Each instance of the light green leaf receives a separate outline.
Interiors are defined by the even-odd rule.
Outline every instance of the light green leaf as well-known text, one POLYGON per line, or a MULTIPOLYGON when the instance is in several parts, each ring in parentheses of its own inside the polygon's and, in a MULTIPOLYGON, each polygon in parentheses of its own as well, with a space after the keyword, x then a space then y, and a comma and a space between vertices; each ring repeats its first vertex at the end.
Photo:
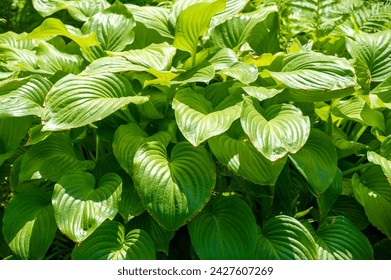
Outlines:
POLYGON ((386 158, 372 151, 368 151, 367 154, 368 161, 372 162, 377 165, 379 165, 382 169, 384 174, 387 178, 388 181, 391 185, 391 160, 389 160, 386 158))
POLYGON ((83 22, 87 21, 94 15, 110 7, 110 3, 105 0, 92 0, 86 1, 82 0, 79 0, 75 1, 67 1, 66 3, 66 7, 70 16, 79 21, 83 21, 83 22))
POLYGON ((274 185, 284 166, 286 161, 286 158, 273 162, 267 159, 260 153, 256 149, 248 140, 240 126, 240 122, 235 122, 229 130, 225 133, 208 140, 208 143, 213 153, 216 157, 218 161, 239 175, 259 185, 274 185))
MULTIPOLYGON (((43 110, 43 105, 45 97, 52 86, 51 82, 47 79, 39 75, 33 75, 29 77, 27 83, 20 84, 20 81, 16 80, 10 80, 11 83, 15 85, 16 88, 10 91, 11 92, 0 93, 0 117, 17 117, 33 115, 41 117, 43 110), (22 85, 19 88, 18 85, 22 85)), ((9 84, 11 90, 13 86, 9 84)))
POLYGON ((319 226, 316 231, 312 229, 311 225, 307 225, 317 244, 318 258, 320 260, 369 260, 373 259, 373 253, 372 246, 365 235, 354 226, 350 220, 343 216, 330 216, 325 218, 319 226))
POLYGON ((212 57, 208 58, 209 63, 210 63, 214 66, 215 70, 216 71, 217 71, 228 68, 235 64, 238 60, 237 56, 236 56, 235 52, 228 48, 222 48, 224 49, 219 49, 212 57))
POLYGON ((325 192, 334 180, 337 170, 337 154, 334 145, 329 137, 323 132, 316 129, 312 129, 306 143, 300 150, 293 154, 289 155, 289 157, 295 166, 308 182, 309 183, 314 194, 319 195, 325 192))
POLYGON ((172 46, 171 46, 166 43, 161 44, 152 44, 142 49, 136 50, 132 50, 120 52, 109 52, 109 54, 123 57, 132 63, 138 65, 142 66, 146 68, 151 68, 162 71, 171 69, 171 64, 174 56, 177 50, 172 46))
POLYGON ((389 109, 391 109, 391 96, 389 93, 391 90, 391 76, 384 80, 371 91, 371 94, 373 94, 377 96, 383 101, 385 106, 389 109))
POLYGON ((123 188, 121 196, 121 199, 119 203, 119 208, 118 212, 121 216, 123 219, 124 223, 127 223, 135 217, 141 215, 144 211, 145 213, 145 209, 140 198, 137 193, 134 187, 134 185, 130 178, 128 178, 130 179, 125 181, 123 178, 123 188))
POLYGON ((172 84, 178 84, 193 83, 197 82, 208 83, 215 77, 215 71, 213 66, 208 63, 204 63, 196 67, 186 71, 173 78, 170 82, 172 84))
POLYGON ((231 66, 231 67, 223 69, 217 73, 221 74, 226 75, 235 79, 236 79, 244 84, 249 84, 255 81, 258 77, 258 69, 255 64, 249 64, 242 62, 236 62, 236 63, 231 66))
POLYGON ((144 66, 136 65, 127 60, 126 58, 118 56, 113 57, 102 57, 95 60, 87 66, 85 70, 80 75, 92 75, 109 73, 128 72, 142 72, 148 70, 144 66))
POLYGON ((80 171, 70 171, 60 178, 54 188, 52 200, 56 222, 60 230, 73 241, 78 243, 84 240, 90 235, 107 219, 113 220, 118 211, 118 206, 122 190, 122 180, 116 173, 107 173, 97 182, 92 174, 80 171))
POLYGON ((92 169, 95 165, 93 161, 89 161, 81 160, 74 148, 71 142, 71 140, 68 134, 52 134, 51 136, 31 147, 25 154, 22 161, 19 177, 19 182, 21 182, 32 179, 39 179, 43 178, 48 179, 54 182, 58 181, 63 174, 68 171, 83 170, 92 169))
POLYGON ((160 141, 166 146, 170 139, 169 133, 161 131, 150 137, 139 125, 132 123, 128 124, 119 126, 114 135, 113 146, 113 152, 117 160, 122 168, 130 175, 132 175, 133 165, 133 160, 136 153, 139 147, 143 144, 147 142, 156 141, 160 141))
POLYGON ((299 109, 290 104, 284 104, 272 105, 265 110, 259 106, 258 102, 250 97, 244 97, 244 101, 242 106, 241 121, 243 129, 256 149, 264 156, 271 161, 275 161, 283 157, 288 153, 295 153, 303 147, 309 136, 310 132, 310 125, 309 118, 303 115, 299 109))
POLYGON ((233 122, 240 117, 241 100, 237 100, 237 103, 219 110, 214 110, 211 103, 203 96, 194 92, 189 88, 187 88, 177 93, 173 101, 172 106, 175 111, 176 120, 180 130, 185 137, 193 146, 197 146, 206 140, 212 137, 227 131, 233 122))
POLYGON ((3 231, 4 237, 9 246, 16 255, 22 259, 38 260, 44 257, 55 236, 57 227, 54 219, 53 208, 50 202, 50 197, 41 189, 33 189, 29 191, 19 193, 11 200, 5 210, 3 221, 3 231))
POLYGON ((24 37, 28 34, 24 32, 22 33, 17 33, 10 31, 0 34, 0 45, 10 46, 11 47, 19 49, 33 50, 37 45, 39 41, 40 40, 31 39, 27 39, 24 37))
POLYGON ((255 254, 255 259, 266 260, 312 260, 317 259, 317 250, 315 241, 306 227, 297 220, 291 217, 283 215, 278 215, 268 220, 258 234, 257 246, 255 254))
POLYGON ((35 10, 37 10, 42 17, 46 17, 51 15, 61 10, 66 9, 66 1, 62 0, 32 0, 32 4, 33 4, 35 10))
POLYGON ((71 73, 75 74, 79 73, 82 67, 83 60, 81 56, 77 55, 73 55, 61 52, 52 45, 48 43, 41 41, 38 46, 36 50, 38 61, 37 60, 38 65, 41 69, 45 70, 54 74, 58 71, 61 71, 67 73, 71 73))
POLYGON ((283 66, 281 72, 265 70, 262 74, 264 78, 271 76, 278 82, 291 89, 287 98, 291 100, 306 102, 322 101, 336 98, 348 95, 353 92, 356 81, 354 69, 345 58, 340 58, 313 52, 296 52, 285 56, 283 60, 283 66))
POLYGON ((354 39, 347 38, 346 45, 347 49, 353 58, 360 60, 366 64, 371 74, 371 81, 376 82, 381 82, 386 79, 391 75, 389 70, 391 66, 391 46, 389 43, 391 40, 391 30, 386 30, 370 34, 362 32, 358 34, 355 34, 354 39))
POLYGON ((260 86, 245 86, 241 88, 250 96, 254 97, 260 101, 262 101, 271 98, 275 96, 283 91, 283 89, 268 88, 260 86))
POLYGON ((257 228, 255 218, 249 206, 241 199, 234 195, 225 197, 220 196, 213 199, 188 225, 192 245, 198 256, 203 260, 211 259, 218 260, 229 260, 252 259, 256 244, 257 228))
POLYGON ((38 59, 34 51, 29 50, 25 49, 20 49, 9 46, 4 46, 0 45, 0 50, 1 56, 0 65, 10 71, 20 71, 35 72, 39 73, 40 72, 45 73, 45 71, 41 71, 37 70, 38 68, 38 59))
POLYGON ((30 117, 23 117, 19 118, 0 118, 0 167, 4 162, 4 161, 8 159, 13 156, 17 149, 21 141, 26 135, 32 121, 30 117))
POLYGON ((106 221, 101 225, 85 240, 80 244, 75 247, 72 253, 72 259, 77 260, 155 260, 155 250, 153 242, 150 236, 145 231, 138 229, 133 229, 125 235, 125 229, 123 225, 115 221, 106 221))
POLYGON ((158 223, 167 230, 175 230, 189 221, 197 212, 201 210, 211 197, 211 192, 215 185, 215 167, 206 149, 202 147, 193 147, 190 143, 184 142, 175 145, 169 156, 164 145, 159 142, 149 142, 142 145, 135 154, 133 165, 133 177, 136 188, 142 200, 144 205, 158 223))
POLYGON ((134 39, 134 28, 136 24, 132 15, 122 3, 118 1, 116 1, 107 9, 94 15, 83 25, 82 30, 83 34, 91 34, 95 33, 100 44, 99 48, 103 50, 118 51, 124 50, 126 46, 132 43, 134 39))
POLYGON ((371 223, 390 238, 391 236, 391 191, 390 184, 379 166, 373 166, 364 171, 361 177, 356 174, 353 175, 352 179, 354 198, 364 207, 366 215, 371 223))
POLYGON ((121 76, 114 74, 108 73, 106 74, 87 76, 77 76, 70 74, 56 82, 47 96, 43 119, 44 126, 43 130, 64 130, 83 126, 102 119, 113 113, 122 107, 124 107, 130 103, 140 104, 147 101, 149 97, 135 96, 129 81, 121 76))
POLYGON ((199 37, 207 31, 209 27, 211 19, 215 15, 219 12, 225 10, 225 0, 217 0, 211 3, 207 2, 203 2, 195 4, 187 8, 180 13, 176 22, 175 30, 174 47, 175 47, 181 50, 189 52, 192 56, 196 54, 197 50, 198 41, 199 37))

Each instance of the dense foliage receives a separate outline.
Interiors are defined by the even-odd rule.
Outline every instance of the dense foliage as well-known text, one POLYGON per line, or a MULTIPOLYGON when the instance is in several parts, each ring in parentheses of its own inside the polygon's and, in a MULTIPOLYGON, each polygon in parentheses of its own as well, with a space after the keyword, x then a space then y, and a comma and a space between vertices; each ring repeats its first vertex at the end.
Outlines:
POLYGON ((282 1, 248 0, 105 1, 34 0, 30 1, 5 1, 14 12, 3 16, 0 52, 0 257, 10 259, 324 259, 390 259, 391 252, 391 4, 387 1, 335 0, 288 0, 282 1), (22 17, 25 6, 31 17, 22 17))

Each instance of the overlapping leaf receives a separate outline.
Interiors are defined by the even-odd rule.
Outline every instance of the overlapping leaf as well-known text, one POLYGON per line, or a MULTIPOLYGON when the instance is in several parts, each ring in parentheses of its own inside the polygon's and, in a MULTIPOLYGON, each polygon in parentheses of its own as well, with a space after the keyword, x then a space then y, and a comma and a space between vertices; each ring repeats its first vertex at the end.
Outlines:
POLYGON ((140 104, 147 101, 148 97, 134 96, 130 82, 123 77, 110 73, 105 74, 88 76, 77 76, 70 74, 56 82, 47 96, 43 119, 44 125, 43 130, 63 130, 83 126, 102 119, 115 112, 120 108, 132 103, 140 104))
POLYGON ((144 205, 156 221, 167 230, 175 230, 190 220, 196 213, 202 209, 204 205, 211 197, 211 192, 215 185, 215 167, 206 149, 202 147, 193 147, 189 142, 183 142, 176 144, 172 150, 170 155, 168 155, 165 147, 162 143, 156 141, 146 143, 141 146, 136 153, 133 164, 133 177, 136 188, 143 201, 144 205))
POLYGON ((252 259, 256 245, 257 229, 255 218, 249 206, 237 196, 232 195, 227 197, 217 197, 206 206, 188 225, 191 241, 195 251, 200 258, 204 260, 209 259, 252 259))
POLYGON ((116 173, 108 173, 99 180, 99 182, 95 182, 94 176, 89 173, 78 171, 65 173, 56 184, 53 192, 52 201, 56 222, 60 230, 74 242, 81 242, 94 232, 106 219, 112 220, 118 212, 118 206, 122 190, 122 180, 116 173))

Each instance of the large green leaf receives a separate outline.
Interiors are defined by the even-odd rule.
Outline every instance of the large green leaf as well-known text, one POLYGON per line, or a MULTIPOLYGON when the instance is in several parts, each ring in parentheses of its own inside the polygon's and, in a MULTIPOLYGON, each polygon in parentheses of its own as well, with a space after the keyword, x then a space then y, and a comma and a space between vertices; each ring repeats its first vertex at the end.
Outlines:
POLYGON ((136 153, 133 164, 133 177, 135 185, 142 200, 144 205, 158 223, 168 230, 175 230, 189 221, 197 212, 201 210, 211 196, 211 192, 215 185, 215 167, 206 149, 202 147, 193 147, 189 142, 183 142, 176 145, 168 156, 165 146, 160 142, 155 141, 146 143, 141 146, 136 153))
POLYGON ((312 129, 308 139, 304 146, 294 154, 288 155, 295 166, 306 179, 312 188, 313 191, 317 196, 327 190, 327 189, 333 181, 337 171, 337 154, 334 145, 329 137, 323 132, 316 129, 312 129))
POLYGON ((138 229, 132 230, 125 235, 125 229, 123 225, 115 221, 105 221, 86 239, 80 244, 75 247, 72 253, 72 259, 77 260, 155 260, 155 250, 153 242, 150 236, 145 231, 138 229))
POLYGON ((187 8, 180 13, 176 22, 175 31, 174 46, 179 49, 185 51, 189 52, 192 56, 196 54, 197 50, 198 41, 199 37, 207 31, 209 27, 211 19, 215 15, 219 12, 225 9, 225 0, 217 0, 213 2, 203 2, 195 4, 187 8))
POLYGON ((132 175, 133 167, 133 159, 139 147, 146 142, 157 141, 163 142, 165 147, 168 144, 170 137, 168 133, 163 131, 157 133, 152 136, 148 136, 148 134, 136 124, 130 123, 125 125, 121 125, 116 131, 114 136, 113 145, 113 152, 117 160, 123 169, 130 175, 132 175))
POLYGON ((41 70, 37 70, 38 66, 38 60, 36 55, 34 51, 29 50, 25 49, 20 49, 9 46, 4 46, 0 45, 0 52, 2 56, 2 60, 0 61, 0 65, 2 69, 6 68, 9 71, 25 71, 33 73, 41 73, 45 74, 45 71, 41 70))
POLYGON ((92 0, 86 1, 82 0, 79 0, 75 1, 67 1, 66 3, 66 7, 68 11, 70 16, 79 21, 83 21, 84 22, 89 20, 89 18, 98 13, 101 12, 106 9, 110 6, 109 2, 105 0, 92 0))
POLYGON ((113 220, 118 211, 118 206, 122 190, 122 180, 116 173, 107 173, 97 182, 92 174, 80 171, 71 171, 62 176, 55 186, 53 192, 52 201, 56 222, 60 230, 74 242, 81 242, 94 232, 106 219, 113 220))
POLYGON ((10 202, 5 211, 3 222, 3 228, 4 238, 14 253, 19 257, 23 259, 42 259, 45 255, 54 238, 57 229, 53 212, 53 208, 50 202, 50 196, 41 189, 33 189, 31 190, 17 194, 10 202))
POLYGON ((56 82, 47 96, 43 119, 44 126, 42 130, 65 130, 86 125, 104 118, 130 103, 140 104, 147 101, 149 97, 135 96, 131 85, 129 81, 121 76, 110 73, 105 74, 88 76, 77 76, 70 74, 56 82))
MULTIPOLYGON (((4 94, 0 92, 0 117, 18 117, 32 115, 36 116, 41 117, 43 110, 43 106, 44 100, 46 96, 52 85, 49 80, 39 75, 33 75, 28 78, 28 82, 23 84, 19 87, 4 94)), ((14 84, 18 85, 19 81, 14 79, 14 84)))
POLYGON ((367 157, 369 161, 374 163, 375 164, 379 165, 382 169, 384 173, 384 174, 387 178, 388 181, 391 185, 391 160, 388 159, 372 151, 370 151, 367 153, 367 157))
POLYGON ((330 216, 325 219, 322 222, 319 226, 316 231, 309 224, 308 227, 314 238, 317 244, 318 258, 320 260, 368 260, 373 259, 373 252, 372 247, 365 235, 354 226, 350 220, 343 216, 330 216))
POLYGON ((125 51, 121 52, 112 52, 109 54, 121 56, 125 58, 132 63, 138 65, 142 66, 146 68, 151 68, 159 70, 170 70, 172 61, 175 54, 177 50, 172 46, 165 43, 160 44, 152 44, 142 49, 125 51))
POLYGON ((227 68, 225 68, 218 72, 220 74, 226 75, 235 79, 236 79, 244 84, 249 84, 256 81, 258 77, 258 69, 255 64, 249 64, 242 62, 237 62, 227 68))
POLYGON ((118 56, 113 57, 102 57, 95 60, 87 66, 81 74, 82 75, 92 75, 109 73, 128 72, 133 71, 138 72, 148 70, 143 66, 134 64, 127 60, 126 58, 118 56))
POLYGON ((231 128, 225 133, 208 140, 208 143, 213 153, 216 157, 218 161, 239 175, 259 185, 274 185, 286 162, 286 158, 273 162, 269 160, 256 150, 254 146, 250 142, 241 128, 240 123, 235 122, 231 128))
POLYGON ((345 58, 340 58, 333 56, 329 56, 313 52, 296 52, 285 56, 283 60, 283 66, 280 72, 266 70, 261 74, 265 78, 271 76, 278 82, 291 89, 287 98, 299 101, 310 102, 328 100, 348 95, 354 91, 353 87, 356 85, 356 81, 354 69, 345 58))
POLYGON ((200 259, 252 259, 256 244, 257 228, 255 218, 249 206, 241 199, 234 195, 226 197, 220 196, 213 199, 188 225, 188 227, 193 247, 200 259))
POLYGON ((22 117, 20 118, 0 118, 0 167, 4 162, 4 161, 13 156, 21 141, 26 135, 29 128, 31 124, 31 117, 22 117))
POLYGON ((364 171, 361 177, 356 174, 354 174, 352 178, 353 188, 353 192, 356 199, 364 208, 367 216, 372 225, 373 225, 389 237, 391 237, 391 191, 390 184, 379 166, 373 166, 364 171))
POLYGON ((256 100, 250 97, 244 97, 244 101, 242 106, 241 121, 242 127, 257 150, 264 156, 271 161, 275 161, 283 157, 288 153, 295 153, 303 147, 309 136, 310 132, 310 125, 309 118, 303 115, 301 111, 293 105, 289 104, 283 104, 273 105, 265 109, 261 108, 256 100))
POLYGON ((66 2, 62 0, 32 0, 32 3, 34 7, 39 13, 42 17, 46 17, 51 15, 58 11, 63 10, 61 9, 66 9, 66 2))
POLYGON ((63 174, 68 171, 83 170, 92 169, 96 164, 92 161, 82 160, 73 147, 69 134, 52 134, 52 135, 32 147, 25 153, 21 164, 19 176, 19 182, 21 182, 32 179, 42 179, 40 178, 48 179, 54 182, 58 181, 63 174))
POLYGON ((83 25, 82 30, 83 34, 90 34, 95 33, 100 44, 98 48, 103 50, 118 51, 122 51, 125 47, 133 42, 134 38, 134 28, 136 24, 132 15, 122 3, 117 1, 107 9, 94 15, 83 25))
POLYGON ((391 66, 391 46, 389 43, 391 40, 391 30, 387 30, 383 31, 370 34, 362 32, 358 34, 355 34, 354 39, 347 39, 346 43, 347 49, 353 58, 360 60, 366 64, 371 74, 371 81, 377 82, 381 82, 386 79, 391 75, 389 70, 391 66))
POLYGON ((177 93, 173 101, 172 106, 175 111, 176 120, 180 130, 185 137, 192 145, 197 146, 206 140, 212 137, 220 134, 228 130, 232 123, 234 121, 240 117, 241 100, 235 100, 237 103, 215 111, 213 108, 211 103, 202 95, 196 93, 189 88, 187 88, 177 93))
POLYGON ((283 215, 279 215, 268 220, 258 234, 257 246, 255 254, 255 259, 268 260, 310 260, 317 259, 317 250, 315 241, 306 227, 297 220, 291 217, 283 215))

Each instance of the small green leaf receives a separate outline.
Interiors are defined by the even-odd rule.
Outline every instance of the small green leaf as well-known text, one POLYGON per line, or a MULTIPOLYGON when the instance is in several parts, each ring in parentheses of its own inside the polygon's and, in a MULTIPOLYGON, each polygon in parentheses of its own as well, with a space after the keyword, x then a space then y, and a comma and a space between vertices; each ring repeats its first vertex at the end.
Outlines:
POLYGON ((123 225, 115 221, 106 221, 101 225, 86 239, 80 244, 76 245, 72 253, 72 259, 77 260, 155 260, 155 250, 153 242, 150 236, 145 231, 138 229, 133 229, 125 235, 125 230, 123 225))
POLYGON ((258 69, 255 64, 249 64, 242 62, 239 61, 234 64, 230 67, 229 68, 225 68, 218 72, 220 74, 226 75, 233 78, 238 80, 239 81, 244 84, 249 84, 253 82, 255 82, 258 77, 258 69))
POLYGON ((265 110, 260 107, 257 101, 250 97, 244 97, 244 101, 242 106, 241 121, 243 129, 256 149, 269 160, 274 161, 284 157, 288 153, 295 153, 303 147, 309 137, 310 131, 310 125, 309 118, 303 115, 301 111, 293 105, 287 104, 272 105, 265 110))
POLYGON ((53 208, 50 202, 50 197, 41 189, 34 189, 17 194, 10 202, 5 211, 3 222, 3 231, 5 240, 16 255, 22 259, 38 260, 44 257, 55 236, 57 227, 54 219, 53 208))
POLYGON ((37 10, 42 17, 46 17, 51 15, 63 9, 66 9, 66 2, 61 0, 32 0, 32 4, 33 4, 35 10, 37 10))
POLYGON ((73 241, 78 243, 84 240, 90 235, 107 219, 113 220, 118 211, 118 206, 122 191, 122 180, 116 173, 108 173, 104 176, 96 183, 93 175, 89 173, 78 171, 65 173, 56 184, 53 192, 52 201, 56 222, 60 230, 73 241))
POLYGON ((255 254, 255 259, 266 260, 312 260, 317 259, 317 249, 315 241, 306 227, 297 220, 291 217, 283 215, 279 215, 268 220, 258 234, 257 246, 255 254))
POLYGON ((257 230, 255 218, 249 206, 241 199, 234 195, 226 197, 220 196, 212 200, 188 225, 190 235, 192 244, 198 256, 203 260, 211 259, 220 260, 228 260, 252 259, 254 253, 256 242, 257 230))
POLYGON ((288 155, 295 166, 308 182, 312 188, 313 191, 317 196, 327 190, 327 189, 334 180, 337 170, 337 154, 334 145, 329 137, 323 132, 316 129, 312 129, 308 139, 304 146, 298 152, 288 155))
POLYGON ((165 146, 159 141, 144 143, 138 150, 135 155, 133 165, 133 177, 136 188, 144 205, 154 218, 161 226, 170 231, 175 230, 189 221, 197 212, 201 210, 211 197, 211 192, 215 185, 215 167, 206 149, 202 147, 193 147, 189 142, 183 142, 176 144, 168 156, 165 146))
POLYGON ((388 181, 391 185, 391 160, 388 159, 372 151, 368 151, 367 154, 368 161, 372 162, 377 165, 379 165, 382 169, 384 173, 384 174, 387 178, 388 181))

